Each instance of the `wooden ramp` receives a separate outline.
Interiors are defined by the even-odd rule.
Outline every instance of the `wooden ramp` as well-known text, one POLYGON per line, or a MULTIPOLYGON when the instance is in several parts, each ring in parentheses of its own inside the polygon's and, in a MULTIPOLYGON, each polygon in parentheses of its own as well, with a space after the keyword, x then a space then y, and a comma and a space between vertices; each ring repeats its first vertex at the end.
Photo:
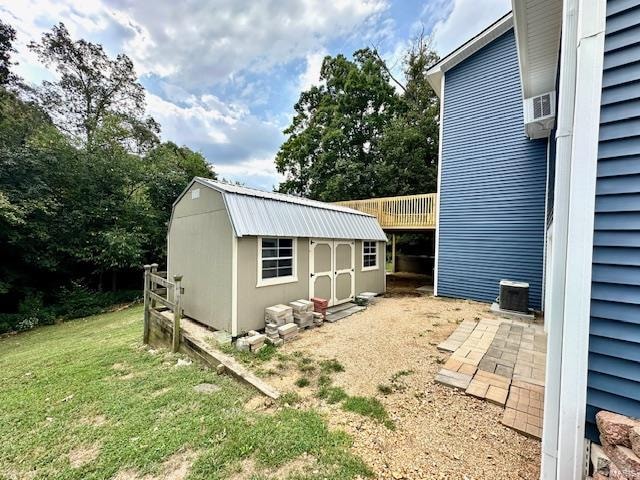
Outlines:
MULTIPOLYGON (((181 322, 179 351, 187 355, 193 359, 213 369, 220 369, 244 383, 254 388, 264 395, 275 400, 280 396, 280 392, 252 373, 233 358, 219 351, 211 342, 215 342, 212 332, 189 318, 183 317, 181 322)), ((151 310, 149 344, 164 346, 172 346, 174 318, 172 311, 163 311, 151 310)))

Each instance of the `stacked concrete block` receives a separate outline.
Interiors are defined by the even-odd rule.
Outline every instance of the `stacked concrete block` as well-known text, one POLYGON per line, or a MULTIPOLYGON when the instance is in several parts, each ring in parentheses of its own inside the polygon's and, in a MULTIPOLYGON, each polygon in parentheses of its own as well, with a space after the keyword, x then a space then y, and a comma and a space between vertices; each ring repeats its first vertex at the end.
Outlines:
POLYGON ((253 352, 257 352, 263 347, 266 340, 266 335, 254 331, 250 331, 247 337, 247 342, 249 346, 249 351, 253 352))
POLYGON ((265 328, 266 342, 276 346, 280 346, 283 342, 278 331, 278 325, 274 323, 267 323, 265 328))
POLYGON ((235 345, 237 350, 242 351, 248 351, 250 350, 250 346, 248 342, 248 337, 241 337, 236 340, 236 344, 235 345))
POLYGON ((292 302, 288 305, 293 309, 294 316, 296 312, 297 313, 309 312, 313 311, 314 304, 310 301, 304 299, 300 299, 292 302))
POLYGON ((286 305, 282 304, 278 304, 265 309, 265 323, 273 323, 280 326, 293 322, 293 309, 286 305))
POLYGON ((324 320, 324 315, 319 312, 314 312, 316 311, 312 312, 313 318, 313 323, 315 327, 320 326, 323 324, 324 320))
POLYGON ((299 326, 294 323, 288 323, 288 324, 278 327, 278 331, 281 338, 283 342, 287 342, 292 340, 297 337, 299 330, 299 326))
MULTIPOLYGON (((640 447, 637 442, 640 434, 640 420, 634 419, 614 413, 600 410, 596 416, 596 421, 604 453, 609 461, 608 472, 602 470, 598 473, 604 478, 610 478, 620 480, 640 480, 640 447)), ((594 464, 595 469, 599 468, 594 464)))

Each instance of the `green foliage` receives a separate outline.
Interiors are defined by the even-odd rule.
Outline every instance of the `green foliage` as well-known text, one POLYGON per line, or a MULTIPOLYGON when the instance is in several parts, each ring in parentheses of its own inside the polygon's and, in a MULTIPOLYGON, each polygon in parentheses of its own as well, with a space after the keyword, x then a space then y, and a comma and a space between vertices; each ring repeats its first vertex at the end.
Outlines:
POLYGON ((276 157, 277 170, 286 176, 278 189, 283 192, 305 195, 326 201, 431 192, 436 189, 439 106, 437 97, 427 82, 425 71, 438 60, 423 36, 416 39, 404 58, 404 85, 395 79, 384 61, 374 49, 356 50, 351 61, 342 55, 324 58, 320 76, 322 84, 302 93, 294 107, 295 115, 291 124, 284 132, 288 136, 276 157))
POLYGON ((354 412, 364 416, 370 417, 386 426, 388 429, 394 429, 395 427, 386 410, 380 401, 374 398, 357 396, 349 397, 343 402, 342 407, 344 410, 354 412))
MULTIPOLYGON (((215 177, 202 154, 169 142, 158 143, 158 125, 151 119, 144 117, 145 91, 137 81, 132 62, 124 54, 111 59, 99 45, 71 38, 64 25, 60 24, 44 35, 40 43, 32 43, 31 47, 45 64, 56 69, 59 78, 32 91, 4 88, 0 81, 0 247, 4 255, 0 267, 0 312, 7 312, 0 319, 0 331, 50 322, 46 310, 66 318, 102 312, 107 301, 119 302, 119 296, 93 292, 117 291, 121 283, 140 285, 140 265, 154 261, 161 263, 166 256, 166 229, 173 201, 194 176, 215 177), (84 306, 56 305, 64 299, 57 293, 62 285, 74 290, 76 280, 89 287, 82 294, 84 306), (29 316, 17 312, 33 292, 39 292, 42 309, 29 316)), ((9 69, 12 37, 10 27, 0 23, 0 77, 3 65, 9 69)))
POLYGON ((70 322, 0 339, 0 445, 0 477, 65 479, 69 480, 114 478, 123 472, 134 472, 138 478, 166 478, 163 465, 172 455, 191 450, 195 455, 188 475, 191 480, 230 478, 241 461, 255 459, 258 476, 280 467, 306 453, 316 459, 317 478, 352 479, 371 475, 365 465, 350 452, 351 440, 345 433, 330 430, 318 412, 285 408, 273 414, 247 411, 242 406, 255 392, 227 376, 216 376, 196 365, 175 368, 175 356, 162 351, 152 354, 139 346, 142 307, 135 307, 82 321, 70 322), (97 458, 75 469, 69 462, 69 452, 91 445, 97 445, 97 458), (195 392, 194 385, 213 382, 221 389, 210 396, 195 392))

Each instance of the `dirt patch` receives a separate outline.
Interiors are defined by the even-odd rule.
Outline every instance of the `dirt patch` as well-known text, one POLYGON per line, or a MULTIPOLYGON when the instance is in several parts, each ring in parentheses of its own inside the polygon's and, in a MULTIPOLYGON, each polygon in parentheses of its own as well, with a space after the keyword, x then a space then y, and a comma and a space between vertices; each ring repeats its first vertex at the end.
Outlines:
POLYGON ((163 463, 161 471, 159 475, 142 475, 134 469, 126 469, 120 470, 113 480, 184 480, 188 475, 190 469, 199 454, 191 450, 187 450, 173 454, 163 463))
POLYGON ((68 457, 70 464, 72 468, 79 468, 95 460, 98 456, 100 452, 101 447, 99 443, 95 443, 90 445, 83 445, 75 448, 69 452, 68 457))
POLYGON ((253 458, 246 459, 241 462, 235 472, 227 478, 230 480, 249 480, 258 477, 273 480, 285 479, 299 475, 299 476, 311 473, 317 473, 316 466, 316 459, 310 455, 305 454, 288 462, 276 469, 265 469, 259 467, 253 458))
POLYGON ((95 416, 86 417, 80 420, 80 424, 96 427, 100 427, 107 423, 107 418, 103 415, 93 415, 95 416))
MULTIPOLYGON (((294 391, 302 398, 301 408, 316 408, 325 413, 330 424, 351 434, 354 439, 353 449, 373 470, 376 478, 486 478, 510 480, 514 478, 538 479, 540 444, 499 425, 502 409, 434 383, 434 377, 448 355, 438 351, 435 346, 449 336, 460 322, 490 316, 488 305, 476 302, 441 299, 428 296, 412 297, 381 298, 366 310, 335 323, 303 333, 298 340, 283 346, 281 352, 296 358, 307 356, 319 359, 335 358, 345 367, 344 371, 332 374, 333 384, 343 388, 349 395, 372 396, 382 402, 396 427, 392 430, 360 415, 342 411, 339 404, 330 405, 316 398, 317 377, 303 373, 295 365, 279 370, 282 374, 269 377, 268 381, 283 392, 294 391), (309 376, 313 385, 303 388, 296 387, 295 382, 302 376, 309 376)), ((272 367, 278 370, 274 361, 272 367)))
POLYGON ((111 366, 112 370, 121 372, 126 371, 128 371, 130 367, 125 363, 116 363, 111 366))
POLYGON ((153 391, 151 395, 152 398, 156 398, 161 396, 165 394, 171 390, 170 386, 153 391))

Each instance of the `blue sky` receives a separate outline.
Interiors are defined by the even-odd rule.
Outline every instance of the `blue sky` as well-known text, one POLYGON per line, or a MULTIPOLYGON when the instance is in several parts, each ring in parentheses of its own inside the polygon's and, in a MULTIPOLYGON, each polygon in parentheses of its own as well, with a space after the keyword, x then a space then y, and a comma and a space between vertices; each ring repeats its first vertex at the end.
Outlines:
POLYGON ((509 0, 255 0, 187 0, 178 2, 163 0, 0 0, 0 15, 17 29, 17 73, 34 84, 52 76, 25 47, 32 40, 36 40, 55 23, 63 21, 74 37, 102 43, 109 54, 125 53, 133 59, 141 82, 147 90, 147 110, 162 126, 162 138, 201 151, 222 177, 269 190, 280 181, 272 162, 284 138, 282 131, 290 122, 294 105, 301 90, 317 82, 323 56, 341 53, 349 56, 359 48, 375 45, 391 65, 400 71, 402 54, 411 38, 422 29, 432 36, 436 51, 444 55, 511 9, 509 0))

